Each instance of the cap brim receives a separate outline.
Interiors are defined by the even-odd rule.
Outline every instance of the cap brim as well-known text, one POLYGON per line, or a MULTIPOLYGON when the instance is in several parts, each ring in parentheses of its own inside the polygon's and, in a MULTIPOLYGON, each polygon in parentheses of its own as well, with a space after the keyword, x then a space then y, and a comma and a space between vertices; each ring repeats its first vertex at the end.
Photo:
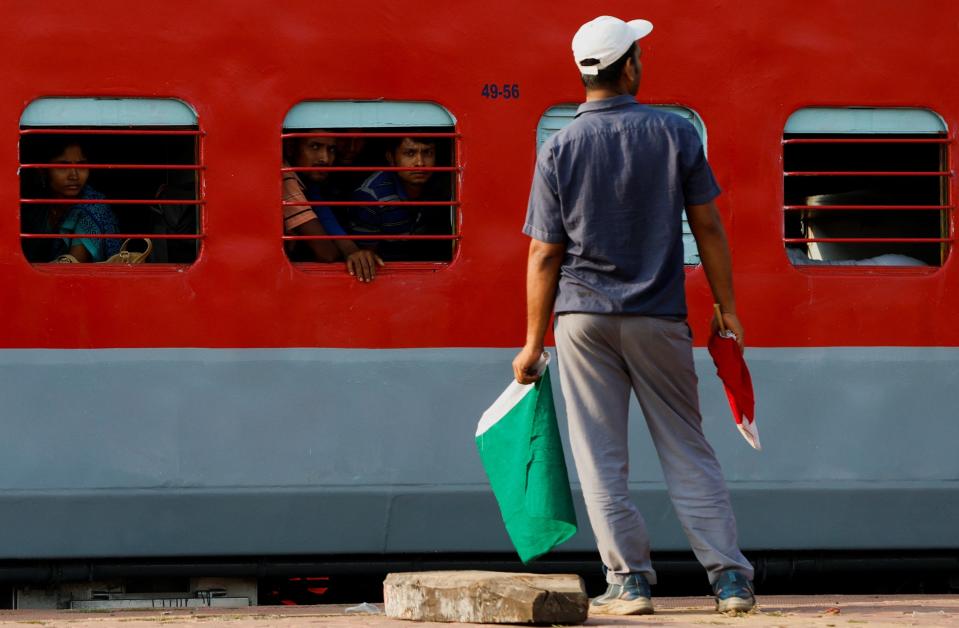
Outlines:
POLYGON ((651 33, 653 29, 653 25, 650 21, 642 19, 628 21, 627 24, 633 33, 635 41, 643 38, 651 33))

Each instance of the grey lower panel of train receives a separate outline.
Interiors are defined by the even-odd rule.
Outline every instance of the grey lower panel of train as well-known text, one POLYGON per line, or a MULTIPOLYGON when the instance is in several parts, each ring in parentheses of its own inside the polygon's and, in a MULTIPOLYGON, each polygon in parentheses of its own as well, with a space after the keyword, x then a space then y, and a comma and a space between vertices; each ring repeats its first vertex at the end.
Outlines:
MULTIPOLYGON (((473 435, 477 418, 509 381, 512 349, 343 350, 339 349, 110 349, 106 350, 0 350, 0 391, 5 404, 0 426, 0 559, 213 556, 433 552, 508 552, 510 547, 475 451, 473 435)), ((722 391, 705 351, 696 350, 705 429, 722 462, 733 496, 745 549, 842 549, 959 548, 959 417, 956 412, 959 348, 870 348, 750 349, 747 354, 753 375, 764 451, 753 452, 734 429, 722 391)), ((635 428, 630 433, 632 486, 658 550, 680 550, 688 547, 669 506, 655 454, 634 402, 635 428)), ((580 507, 581 531, 563 550, 589 550, 593 542, 580 507)))

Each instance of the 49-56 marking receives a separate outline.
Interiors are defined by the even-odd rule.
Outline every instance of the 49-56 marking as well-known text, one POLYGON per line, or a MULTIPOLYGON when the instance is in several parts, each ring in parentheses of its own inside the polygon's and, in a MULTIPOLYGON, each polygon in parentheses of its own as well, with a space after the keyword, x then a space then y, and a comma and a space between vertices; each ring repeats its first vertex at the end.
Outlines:
POLYGON ((518 83, 506 83, 502 84, 488 83, 483 85, 481 95, 485 98, 492 100, 496 100, 501 99, 505 100, 520 99, 520 89, 518 83))

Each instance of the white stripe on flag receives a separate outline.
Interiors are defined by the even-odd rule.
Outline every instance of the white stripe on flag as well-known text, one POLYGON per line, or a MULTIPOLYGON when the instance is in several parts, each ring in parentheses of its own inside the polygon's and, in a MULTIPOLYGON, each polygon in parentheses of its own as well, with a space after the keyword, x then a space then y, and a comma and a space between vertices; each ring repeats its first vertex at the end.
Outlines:
MULTIPOLYGON (((536 384, 519 384, 514 378, 509 386, 483 414, 477 426, 476 437, 480 436, 492 427, 515 407, 536 384)), ((543 374, 550 361, 550 354, 544 351, 543 355, 537 363, 535 367, 537 374, 543 374)))
POLYGON ((753 448, 760 451, 762 449, 759 437, 758 425, 756 424, 755 419, 750 422, 748 419, 744 418, 742 423, 737 425, 738 428, 742 435, 753 448))

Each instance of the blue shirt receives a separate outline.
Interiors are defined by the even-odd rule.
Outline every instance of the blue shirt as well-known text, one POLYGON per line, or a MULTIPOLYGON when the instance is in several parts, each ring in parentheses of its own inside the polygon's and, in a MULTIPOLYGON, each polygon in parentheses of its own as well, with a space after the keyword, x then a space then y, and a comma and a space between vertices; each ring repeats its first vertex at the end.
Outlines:
POLYGON ((632 96, 625 95, 581 104, 573 122, 546 141, 538 154, 523 233, 542 242, 567 244, 555 307, 556 312, 611 313, 686 318, 681 215, 686 205, 704 204, 721 193, 704 155, 702 143, 693 126, 683 118, 638 104, 632 96))
MULTIPOLYGON (((422 211, 414 206, 385 206, 369 205, 350 207, 350 232, 359 235, 397 235, 418 234, 423 232, 422 211)), ((397 173, 389 171, 374 172, 353 194, 353 200, 371 202, 409 201, 397 173)), ((374 248, 382 259, 389 261, 416 260, 431 257, 430 251, 435 247, 435 243, 424 243, 412 241, 364 241, 360 239, 358 243, 367 248, 374 248)))
MULTIPOLYGON (((330 207, 326 206, 312 206, 313 211, 324 230, 329 235, 346 235, 346 231, 341 226, 330 207)), ((316 202, 325 200, 320 186, 315 184, 306 185, 304 192, 305 197, 310 201, 316 202)))
MULTIPOLYGON (((372 205, 350 207, 350 228, 353 233, 362 234, 410 234, 415 231, 420 217, 420 211, 410 211, 417 209, 406 206, 381 206, 372 205)), ((359 201, 376 202, 405 201, 409 200, 398 177, 395 172, 383 171, 375 173, 366 179, 353 195, 353 199, 359 201)))

